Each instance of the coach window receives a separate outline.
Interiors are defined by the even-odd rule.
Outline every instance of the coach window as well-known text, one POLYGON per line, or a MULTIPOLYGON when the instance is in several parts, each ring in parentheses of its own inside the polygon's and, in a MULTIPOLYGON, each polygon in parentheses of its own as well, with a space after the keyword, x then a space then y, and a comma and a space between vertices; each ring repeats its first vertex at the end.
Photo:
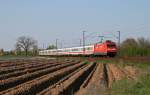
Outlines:
POLYGON ((72 49, 72 51, 78 51, 78 49, 72 49))
POLYGON ((86 50, 91 50, 91 48, 89 47, 87 47, 86 50))
POLYGON ((66 49, 66 50, 63 51, 68 52, 70 51, 66 49))
POLYGON ((83 51, 83 48, 81 48, 81 51, 83 51))
POLYGON ((58 50, 58 52, 61 52, 61 50, 58 50))

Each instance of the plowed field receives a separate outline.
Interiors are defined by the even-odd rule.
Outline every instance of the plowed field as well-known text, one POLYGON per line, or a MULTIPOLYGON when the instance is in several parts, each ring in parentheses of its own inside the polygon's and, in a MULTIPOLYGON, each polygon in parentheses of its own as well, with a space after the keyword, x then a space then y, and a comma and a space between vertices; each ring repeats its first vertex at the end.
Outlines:
POLYGON ((126 76, 129 78, 134 75, 135 72, 130 70, 132 68, 130 67, 129 67, 122 69, 115 65, 111 64, 106 64, 91 62, 86 62, 78 60, 56 60, 52 59, 50 60, 25 60, 5 61, 0 61, 0 95, 83 95, 87 92, 89 88, 97 88, 101 87, 104 88, 111 87, 112 82, 116 80, 120 80, 126 76))

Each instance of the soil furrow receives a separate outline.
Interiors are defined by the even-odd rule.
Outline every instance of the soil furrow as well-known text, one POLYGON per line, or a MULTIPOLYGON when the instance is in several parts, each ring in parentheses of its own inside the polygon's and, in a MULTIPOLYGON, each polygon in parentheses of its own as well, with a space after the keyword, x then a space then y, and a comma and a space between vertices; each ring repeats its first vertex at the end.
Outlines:
POLYGON ((32 81, 30 81, 26 83, 19 85, 16 87, 8 90, 1 93, 0 94, 7 95, 34 95, 39 92, 41 91, 50 85, 51 85, 58 81, 65 76, 66 76, 71 73, 75 70, 79 68, 85 64, 81 63, 79 64, 73 65, 73 66, 62 69, 50 74, 42 76, 42 77, 35 79, 32 81))
POLYGON ((69 78, 58 86, 57 86, 46 93, 43 95, 72 95, 77 91, 78 91, 80 87, 84 81, 92 71, 96 65, 94 62, 93 64, 91 64, 84 68, 74 75, 69 78))
POLYGON ((9 88, 20 84, 25 82, 36 78, 42 76, 46 74, 51 73, 58 70, 66 67, 71 66, 78 63, 75 62, 74 63, 70 63, 64 64, 54 67, 41 70, 40 70, 36 72, 31 73, 16 77, 12 78, 14 77, 10 78, 9 78, 5 80, 0 80, 0 91, 5 90, 9 88))

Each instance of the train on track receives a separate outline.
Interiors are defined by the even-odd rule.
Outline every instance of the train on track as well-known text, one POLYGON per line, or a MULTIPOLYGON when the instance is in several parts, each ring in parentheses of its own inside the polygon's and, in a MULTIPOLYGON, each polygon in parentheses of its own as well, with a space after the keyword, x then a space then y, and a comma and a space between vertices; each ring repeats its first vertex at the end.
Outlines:
POLYGON ((43 50, 39 51, 39 55, 42 56, 84 56, 82 55, 87 56, 91 56, 89 55, 98 56, 107 56, 112 57, 116 56, 118 49, 117 51, 117 47, 116 43, 110 40, 106 40, 105 42, 93 44, 92 45, 88 45, 84 46, 76 47, 67 48, 57 49, 43 50))

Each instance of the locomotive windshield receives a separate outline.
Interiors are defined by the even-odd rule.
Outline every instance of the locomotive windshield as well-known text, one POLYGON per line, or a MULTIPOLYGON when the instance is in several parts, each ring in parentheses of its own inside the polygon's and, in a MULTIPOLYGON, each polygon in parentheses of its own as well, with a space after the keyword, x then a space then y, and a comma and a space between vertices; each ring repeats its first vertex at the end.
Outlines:
POLYGON ((112 48, 116 47, 116 45, 114 44, 108 44, 107 47, 112 48))

